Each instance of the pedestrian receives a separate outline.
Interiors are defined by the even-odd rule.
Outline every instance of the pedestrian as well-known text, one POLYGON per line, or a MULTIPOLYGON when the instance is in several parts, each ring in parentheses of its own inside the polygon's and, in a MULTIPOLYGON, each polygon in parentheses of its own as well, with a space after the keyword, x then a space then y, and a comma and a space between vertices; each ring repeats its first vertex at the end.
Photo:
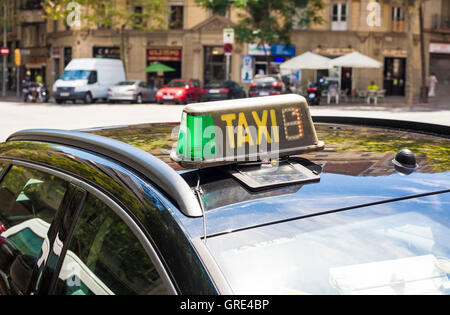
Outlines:
POLYGON ((431 73, 428 80, 429 92, 428 96, 430 97, 434 97, 435 95, 435 91, 436 85, 438 82, 437 78, 436 77, 435 73, 431 73))
POLYGON ((329 86, 327 96, 327 103, 330 104, 332 98, 334 98, 336 104, 339 104, 339 98, 338 87, 337 83, 333 83, 329 86))

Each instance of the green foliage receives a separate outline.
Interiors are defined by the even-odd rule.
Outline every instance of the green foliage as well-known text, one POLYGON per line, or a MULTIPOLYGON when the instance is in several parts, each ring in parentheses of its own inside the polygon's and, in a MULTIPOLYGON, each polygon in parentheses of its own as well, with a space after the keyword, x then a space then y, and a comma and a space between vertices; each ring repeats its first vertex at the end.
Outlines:
POLYGON ((285 0, 281 1, 277 0, 196 0, 198 5, 207 9, 212 10, 213 13, 222 15, 233 7, 242 11, 239 15, 239 21, 235 28, 237 42, 268 44, 275 43, 281 43, 290 44, 290 38, 292 30, 296 26, 303 27, 313 23, 322 23, 322 20, 318 14, 323 8, 322 0, 285 0))
POLYGON ((165 21, 166 8, 164 0, 126 0, 122 1, 88 0, 78 0, 75 2, 72 0, 44 0, 43 5, 46 17, 51 20, 63 20, 74 18, 79 18, 83 29, 88 29, 96 25, 100 25, 107 28, 118 29, 123 28, 128 26, 137 29, 150 30, 163 28, 165 21), (138 6, 143 10, 134 10, 138 6), (77 6, 72 5, 76 2, 77 6))

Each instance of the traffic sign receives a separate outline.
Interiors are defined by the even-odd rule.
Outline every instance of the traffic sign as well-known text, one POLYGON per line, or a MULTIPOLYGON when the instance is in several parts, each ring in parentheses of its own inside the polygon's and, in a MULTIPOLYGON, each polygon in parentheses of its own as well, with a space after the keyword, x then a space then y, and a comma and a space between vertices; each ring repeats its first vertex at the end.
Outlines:
POLYGON ((3 56, 8 56, 10 52, 9 48, 5 46, 0 49, 0 54, 3 56))
POLYGON ((223 32, 223 43, 226 44, 234 44, 234 29, 224 29, 223 32))
POLYGON ((228 43, 223 45, 223 49, 225 53, 226 54, 230 54, 232 53, 234 48, 233 45, 233 44, 228 43))

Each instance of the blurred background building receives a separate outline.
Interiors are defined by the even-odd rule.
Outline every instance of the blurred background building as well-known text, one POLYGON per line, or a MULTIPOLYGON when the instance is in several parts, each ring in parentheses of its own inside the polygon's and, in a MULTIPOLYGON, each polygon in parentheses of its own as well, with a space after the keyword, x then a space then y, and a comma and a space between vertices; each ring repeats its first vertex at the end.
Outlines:
MULTIPOLYGON (((406 60, 411 57, 415 74, 413 85, 415 94, 419 94, 421 82, 421 65, 419 20, 415 19, 411 26, 414 44, 412 52, 407 51, 407 32, 409 28, 406 24, 403 0, 386 1, 360 0, 323 0, 324 8, 321 14, 323 23, 295 29, 292 35, 292 46, 286 47, 281 43, 274 43, 265 50, 270 54, 270 69, 263 49, 256 44, 236 44, 231 60, 231 79, 242 84, 242 57, 250 58, 251 75, 258 73, 277 73, 279 64, 307 51, 334 58, 356 50, 383 63, 383 68, 371 70, 343 68, 339 74, 342 85, 363 90, 372 81, 392 95, 404 95, 406 80, 406 60), (368 23, 368 5, 372 2, 378 3, 381 10, 375 23, 368 23)), ((223 50, 223 29, 231 27, 238 21, 238 10, 232 11, 231 16, 218 16, 198 6, 194 0, 166 0, 167 11, 164 30, 147 31, 127 26, 124 31, 125 61, 128 79, 167 82, 171 79, 180 77, 200 79, 203 83, 213 79, 225 79, 225 56, 223 50), (146 73, 141 71, 156 60, 176 69, 162 75, 146 73)), ((86 28, 82 23, 69 26, 65 20, 52 21, 45 18, 40 0, 6 0, 8 4, 8 45, 11 51, 19 47, 22 53, 21 74, 29 72, 33 78, 39 73, 50 87, 72 58, 121 58, 120 49, 121 37, 117 30, 100 24, 86 28)), ((427 76, 434 71, 442 87, 447 85, 446 91, 450 91, 450 0, 424 0, 424 26, 425 72, 427 76)), ((330 74, 328 70, 315 71, 306 70, 301 73, 302 84, 330 74)), ((12 52, 8 59, 8 89, 15 90, 15 64, 12 52)), ((137 5, 130 8, 138 12, 143 8, 137 5)))

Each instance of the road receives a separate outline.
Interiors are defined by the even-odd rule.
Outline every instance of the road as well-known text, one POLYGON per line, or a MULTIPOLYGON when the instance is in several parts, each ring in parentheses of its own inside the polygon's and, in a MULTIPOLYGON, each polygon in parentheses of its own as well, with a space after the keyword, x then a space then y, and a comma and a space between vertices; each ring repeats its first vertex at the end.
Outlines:
MULTIPOLYGON (((86 105, 80 104, 68 104, 64 105, 48 104, 30 104, 7 102, 0 102, 0 141, 4 141, 12 133, 20 130, 38 128, 63 129, 75 129, 157 122, 173 122, 180 121, 183 106, 147 104, 143 105, 117 104, 119 105, 101 104, 86 105)), ((435 108, 398 106, 394 107, 372 106, 321 106, 311 108, 312 115, 333 116, 347 116, 396 119, 450 125, 450 106, 435 108)))

